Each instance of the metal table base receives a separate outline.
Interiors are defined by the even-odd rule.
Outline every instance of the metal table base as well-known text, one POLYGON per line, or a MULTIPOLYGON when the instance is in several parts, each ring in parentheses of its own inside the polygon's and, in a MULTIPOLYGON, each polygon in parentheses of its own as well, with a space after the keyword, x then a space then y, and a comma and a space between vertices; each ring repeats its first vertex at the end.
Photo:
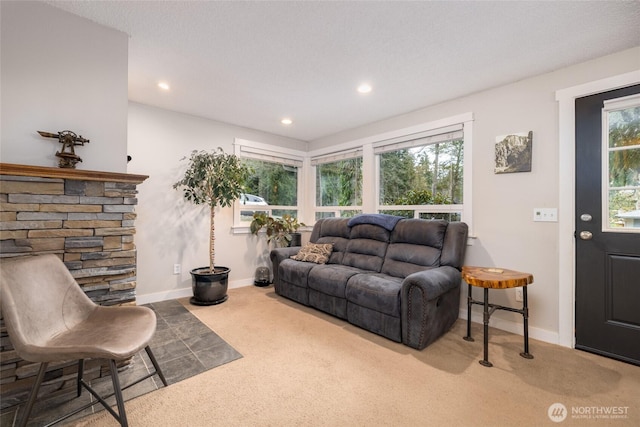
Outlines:
POLYGON ((519 355, 527 359, 534 359, 533 355, 529 353, 528 334, 528 307, 527 286, 522 286, 523 290, 523 305, 522 309, 518 309, 489 303, 489 288, 484 288, 484 301, 478 301, 473 299, 472 294, 472 286, 468 284, 468 302, 467 325, 467 334, 463 339, 467 341, 475 341, 471 335, 471 308, 473 304, 483 305, 484 345, 484 359, 478 362, 485 367, 492 367, 493 365, 488 359, 488 329, 490 316, 497 310, 504 310, 522 314, 524 321, 524 351, 519 355))

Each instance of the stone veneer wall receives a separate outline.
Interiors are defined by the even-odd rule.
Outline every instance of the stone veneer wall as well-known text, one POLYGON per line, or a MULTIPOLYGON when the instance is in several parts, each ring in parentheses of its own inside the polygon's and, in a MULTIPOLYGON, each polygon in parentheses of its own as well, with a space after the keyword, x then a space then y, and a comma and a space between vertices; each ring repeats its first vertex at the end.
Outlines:
MULTIPOLYGON (((84 291, 95 303, 102 305, 122 305, 135 304, 136 271, 136 250, 134 246, 136 189, 148 176, 5 164, 0 163, 0 262, 9 258, 53 253, 60 257, 84 291)), ((25 402, 39 365, 21 360, 14 351, 3 322, 0 322, 0 410, 25 402)), ((76 361, 53 364, 48 369, 41 393, 62 393, 75 387, 76 361)), ((108 366, 98 361, 87 361, 85 379, 91 379, 108 374, 108 366)))

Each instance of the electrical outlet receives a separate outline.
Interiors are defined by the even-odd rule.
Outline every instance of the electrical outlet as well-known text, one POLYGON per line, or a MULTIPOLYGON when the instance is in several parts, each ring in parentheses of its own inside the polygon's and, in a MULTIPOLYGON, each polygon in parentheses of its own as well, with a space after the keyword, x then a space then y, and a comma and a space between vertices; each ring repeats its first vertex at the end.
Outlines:
POLYGON ((181 274, 181 264, 174 264, 173 274, 176 275, 181 274))
POLYGON ((515 289, 516 295, 516 301, 519 302, 523 302, 523 289, 519 287, 515 289))

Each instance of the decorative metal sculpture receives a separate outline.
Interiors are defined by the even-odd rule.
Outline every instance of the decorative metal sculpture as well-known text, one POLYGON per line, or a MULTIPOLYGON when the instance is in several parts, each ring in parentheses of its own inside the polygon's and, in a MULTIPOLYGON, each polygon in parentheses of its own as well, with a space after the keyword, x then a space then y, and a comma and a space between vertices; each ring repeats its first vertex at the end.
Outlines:
POLYGON ((65 130, 57 133, 38 131, 41 136, 49 138, 56 138, 62 145, 63 143, 62 149, 54 154, 61 159, 59 159, 59 168, 74 168, 78 162, 82 162, 82 160, 79 156, 75 154, 75 146, 82 146, 86 143, 90 143, 90 140, 84 138, 69 130, 65 130))

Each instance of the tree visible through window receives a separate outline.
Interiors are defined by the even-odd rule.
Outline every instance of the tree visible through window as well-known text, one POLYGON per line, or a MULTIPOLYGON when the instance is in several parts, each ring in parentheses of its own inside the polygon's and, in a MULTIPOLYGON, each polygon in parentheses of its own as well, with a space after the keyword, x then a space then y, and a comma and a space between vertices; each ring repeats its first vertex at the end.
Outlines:
POLYGON ((460 220, 460 213, 457 207, 432 209, 426 209, 434 212, 425 212, 423 206, 459 205, 463 204, 463 178, 464 144, 462 139, 438 143, 380 153, 380 186, 379 201, 381 206, 390 206, 382 212, 409 217, 434 218, 442 218, 450 220, 460 220), (398 206, 412 206, 408 209, 399 209, 398 206))
MULTIPOLYGON (((323 163, 316 165, 316 207, 358 207, 362 205, 362 157, 353 157, 355 158, 346 159, 333 162, 323 163)), ((335 209, 330 211, 318 212, 316 218, 339 216, 341 217, 352 216, 360 211, 351 209, 335 209)))
POLYGON ((270 212, 270 216, 281 216, 287 213, 297 218, 298 167, 295 166, 249 158, 244 158, 243 162, 251 168, 251 173, 246 185, 246 194, 256 196, 264 201, 253 202, 254 198, 248 196, 245 203, 241 200, 242 207, 241 216, 241 221, 250 221, 254 211, 270 212))

